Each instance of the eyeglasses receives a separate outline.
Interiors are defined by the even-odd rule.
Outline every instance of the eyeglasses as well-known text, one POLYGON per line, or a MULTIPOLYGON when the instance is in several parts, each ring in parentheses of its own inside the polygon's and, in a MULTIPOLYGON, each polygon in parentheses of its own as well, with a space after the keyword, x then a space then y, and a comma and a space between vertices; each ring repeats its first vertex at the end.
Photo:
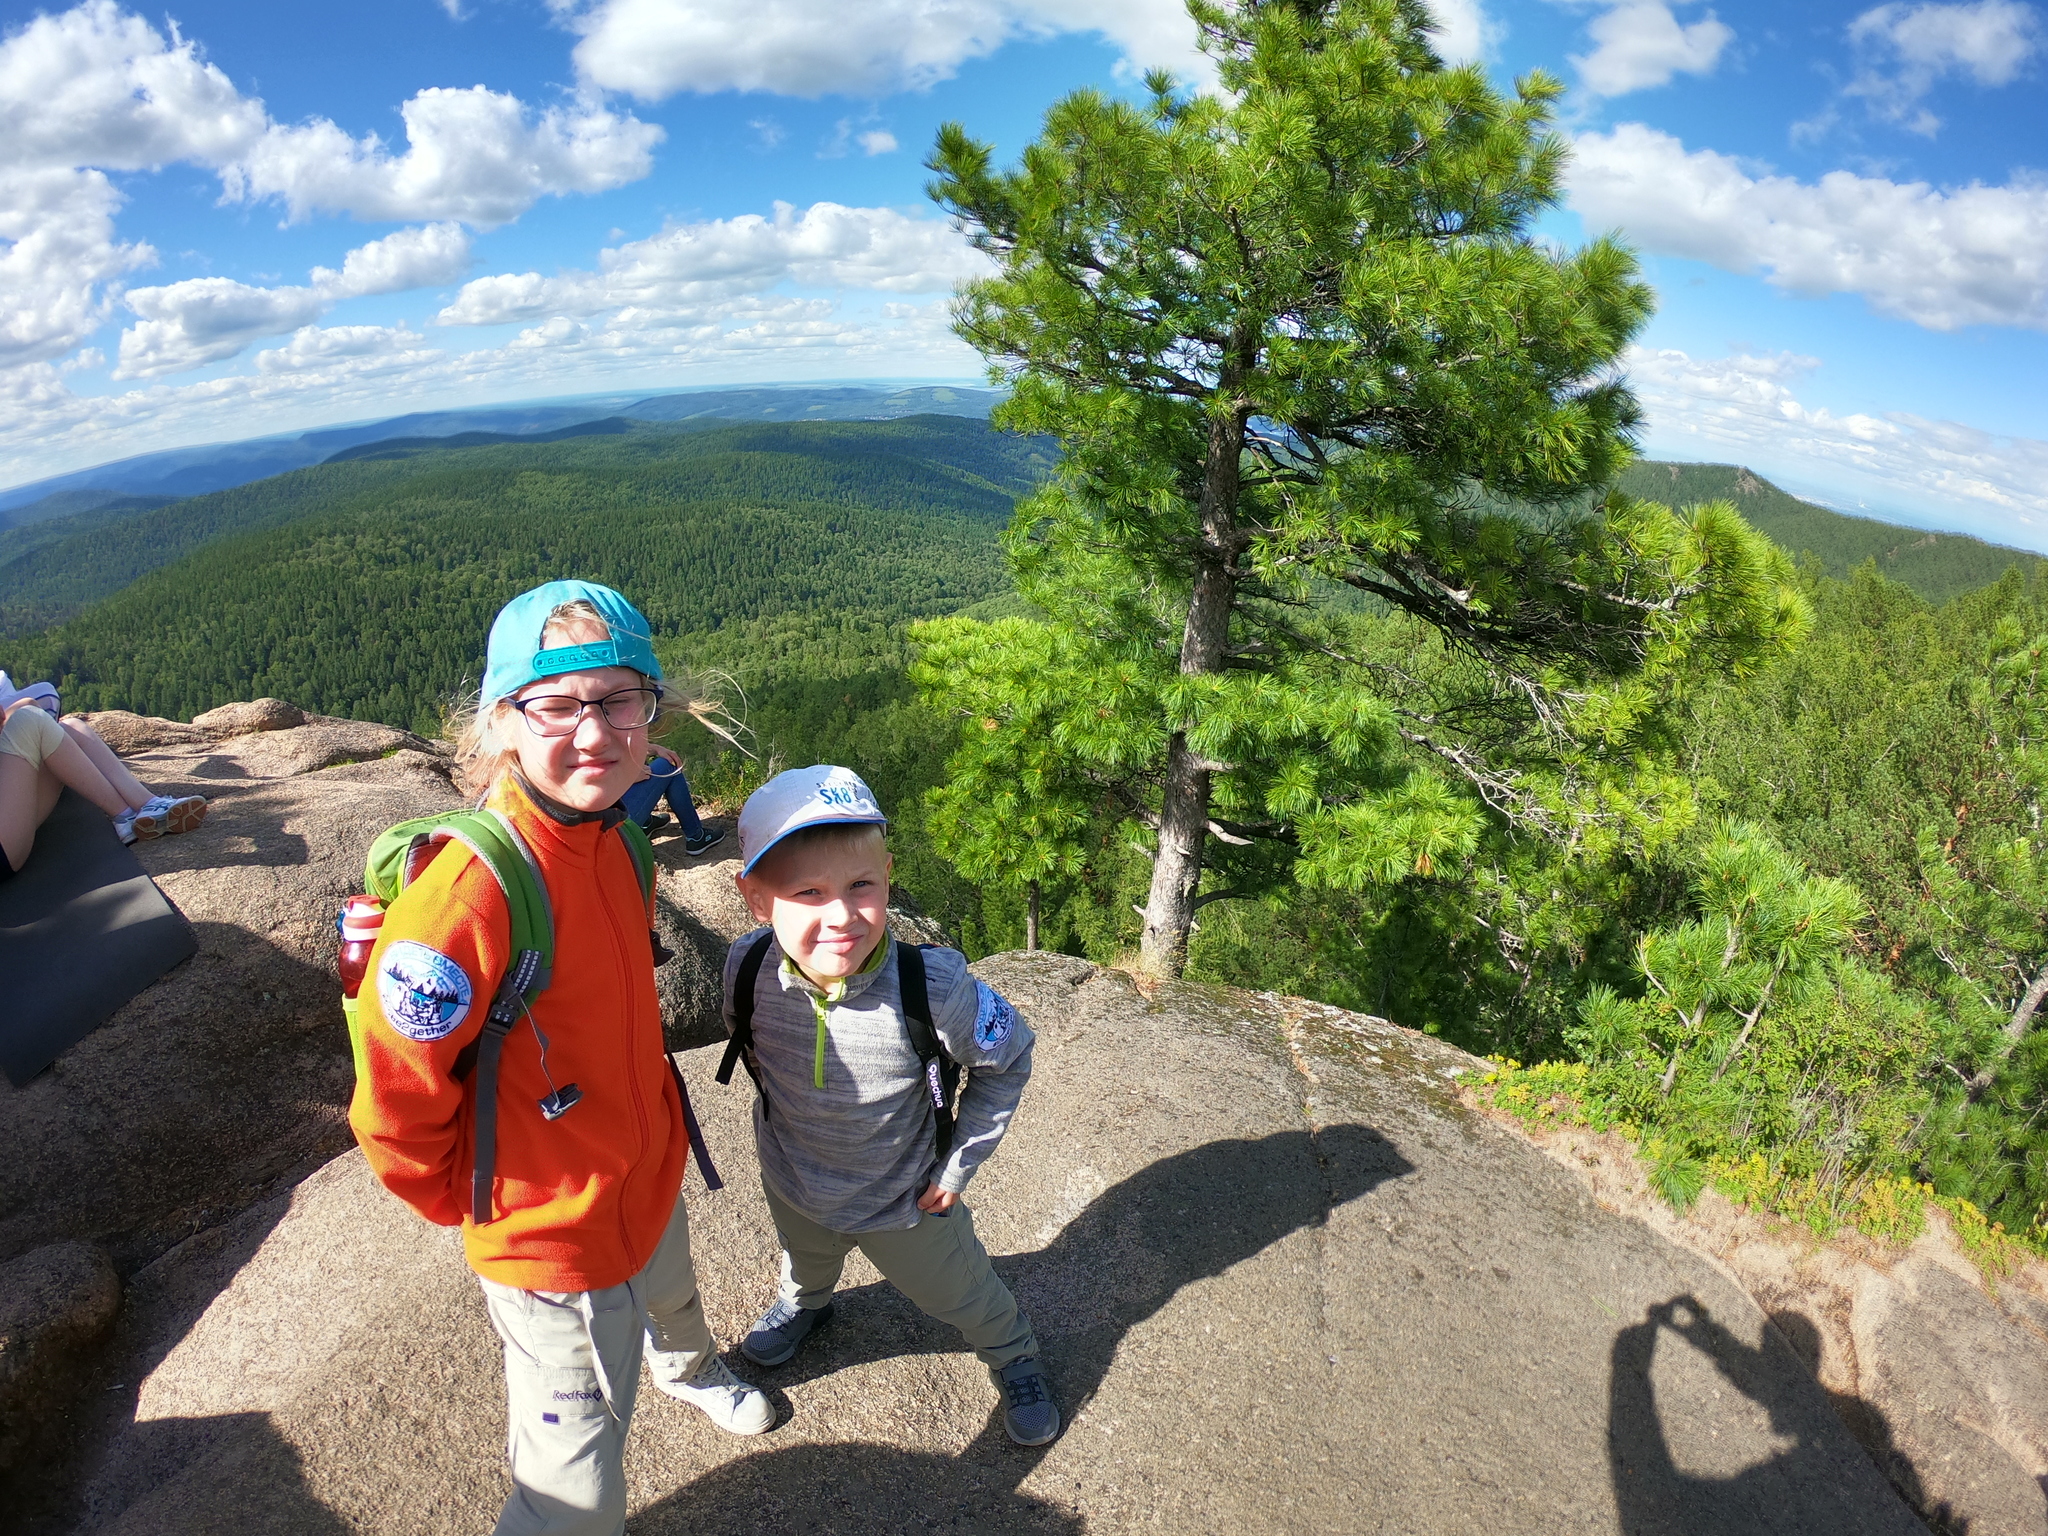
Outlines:
POLYGON ((529 729, 541 737, 558 737, 573 734, 587 709, 597 708, 611 728, 623 731, 644 727, 652 721, 657 709, 659 694, 655 689, 637 688, 616 692, 597 700, 583 700, 571 696, 549 695, 507 701, 525 718, 529 729))

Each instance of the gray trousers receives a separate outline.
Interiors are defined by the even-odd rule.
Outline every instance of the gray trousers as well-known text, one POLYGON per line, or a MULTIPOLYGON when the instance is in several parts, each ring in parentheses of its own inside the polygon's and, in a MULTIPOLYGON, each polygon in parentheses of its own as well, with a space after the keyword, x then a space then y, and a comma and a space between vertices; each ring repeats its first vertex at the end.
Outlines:
POLYGON ((994 1368, 1039 1352, 1037 1342, 1012 1293, 995 1274, 964 1202, 957 1202, 945 1216, 925 1212, 913 1229, 842 1234, 825 1228, 784 1202, 765 1182, 762 1187, 783 1248, 781 1295, 809 1310, 826 1305, 841 1276, 846 1256, 857 1246, 880 1273, 926 1313, 957 1328, 985 1365, 994 1368))
POLYGON ((623 1284, 581 1293, 533 1292, 479 1278, 491 1321, 503 1343, 509 1417, 508 1455, 514 1487, 493 1530, 496 1536, 621 1536, 627 1511, 622 1454, 636 1399, 643 1353, 658 1381, 686 1383, 714 1356, 715 1346, 705 1320, 690 1252, 686 1206, 679 1193, 669 1226, 648 1266, 623 1284))

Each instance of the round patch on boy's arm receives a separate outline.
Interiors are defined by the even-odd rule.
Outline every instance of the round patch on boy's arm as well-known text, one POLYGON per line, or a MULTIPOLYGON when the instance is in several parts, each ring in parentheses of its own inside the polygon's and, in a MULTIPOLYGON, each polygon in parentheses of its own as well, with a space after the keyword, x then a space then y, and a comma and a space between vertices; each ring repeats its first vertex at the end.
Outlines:
POLYGON ((473 999, 473 985, 463 968, 447 956, 417 941, 404 940, 391 943, 381 956, 376 995, 384 1018, 397 1033, 417 1042, 432 1042, 443 1038, 459 1027, 469 1013, 473 999))
POLYGON ((977 1009, 973 1032, 974 1043, 981 1050, 991 1052, 998 1050, 1010 1037, 1018 1021, 1016 1010, 1001 995, 977 979, 976 983, 977 1009))

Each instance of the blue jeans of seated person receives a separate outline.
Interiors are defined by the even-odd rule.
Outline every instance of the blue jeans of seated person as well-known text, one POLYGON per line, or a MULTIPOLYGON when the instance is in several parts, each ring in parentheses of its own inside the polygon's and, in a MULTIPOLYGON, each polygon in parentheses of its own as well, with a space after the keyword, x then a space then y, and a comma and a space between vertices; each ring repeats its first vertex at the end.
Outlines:
POLYGON ((658 758, 650 764, 651 777, 632 786, 621 798, 620 805, 635 822, 644 826, 664 797, 675 813, 680 829, 686 837, 700 837, 704 830, 692 803, 689 784, 680 766, 658 758))

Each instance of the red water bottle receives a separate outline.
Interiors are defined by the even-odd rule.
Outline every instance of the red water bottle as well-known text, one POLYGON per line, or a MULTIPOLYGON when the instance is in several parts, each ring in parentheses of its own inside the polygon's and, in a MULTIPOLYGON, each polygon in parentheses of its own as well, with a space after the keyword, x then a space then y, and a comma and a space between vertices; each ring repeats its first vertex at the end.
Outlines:
POLYGON ((355 999, 367 970, 370 954, 379 934, 384 915, 382 903, 370 895, 351 896, 336 920, 342 937, 337 964, 345 998, 355 999))

